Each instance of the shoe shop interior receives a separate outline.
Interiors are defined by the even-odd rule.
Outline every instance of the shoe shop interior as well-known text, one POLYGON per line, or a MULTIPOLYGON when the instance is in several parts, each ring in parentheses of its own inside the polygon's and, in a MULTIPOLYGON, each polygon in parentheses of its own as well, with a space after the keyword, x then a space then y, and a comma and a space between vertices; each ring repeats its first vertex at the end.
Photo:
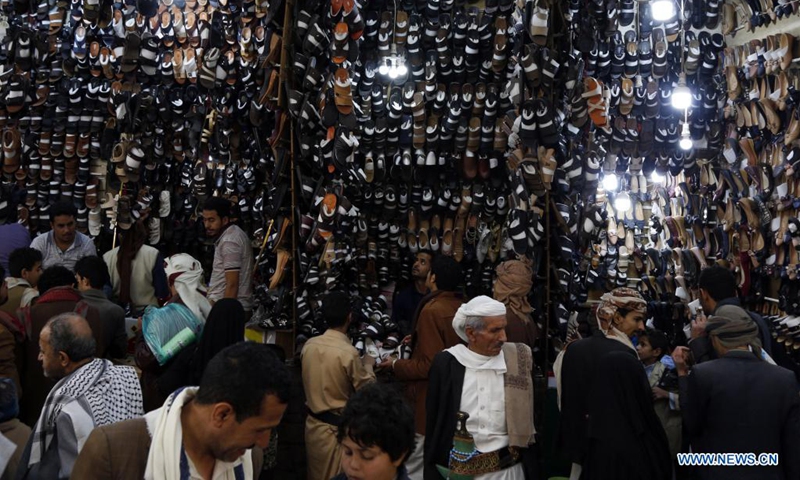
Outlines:
MULTIPOLYGON (((532 351, 535 422, 540 456, 548 475, 569 475, 569 464, 557 447, 561 356, 571 342, 604 331, 601 315, 611 298, 634 297, 642 303, 644 331, 658 330, 671 347, 682 348, 692 339, 693 318, 709 308, 701 272, 716 265, 733 274, 739 305, 761 316, 774 362, 800 375, 800 62, 798 0, 1 0, 0 7, 0 115, 2 174, 0 228, 23 228, 31 239, 58 238, 64 204, 74 207, 74 228, 108 264, 110 298, 126 309, 130 366, 148 320, 129 280, 126 295, 119 295, 115 252, 149 245, 165 260, 169 287, 183 295, 174 278, 198 267, 197 291, 228 297, 232 271, 239 280, 239 298, 247 316, 246 338, 277 345, 297 376, 297 390, 281 425, 275 478, 303 478, 308 465, 302 437, 307 408, 299 372, 304 344, 326 332, 331 314, 322 305, 330 292, 345 292, 349 301, 348 340, 361 356, 373 357, 379 382, 404 384, 401 364, 428 341, 422 321, 427 297, 450 289, 462 302, 487 296, 504 303, 519 322, 506 341, 526 343, 532 351), (229 268, 230 254, 222 255, 210 211, 242 230, 248 263, 229 268), (224 210, 205 208, 222 198, 224 210), (175 266, 188 257, 194 266, 175 266)), ((162 367, 172 355, 164 343, 152 351, 162 367)), ((43 268, 55 264, 45 239, 43 268)), ((172 330, 172 347, 187 340, 172 330)))

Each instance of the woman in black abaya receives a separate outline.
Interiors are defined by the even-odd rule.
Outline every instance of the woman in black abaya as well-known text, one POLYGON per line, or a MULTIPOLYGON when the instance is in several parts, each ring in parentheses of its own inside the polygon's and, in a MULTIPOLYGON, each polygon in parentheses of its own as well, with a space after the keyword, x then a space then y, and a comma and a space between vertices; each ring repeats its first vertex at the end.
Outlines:
POLYGON ((244 340, 245 322, 245 312, 240 302, 235 299, 222 299, 215 303, 209 314, 204 326, 201 338, 198 342, 185 348, 178 355, 174 361, 157 381, 158 389, 165 397, 180 387, 198 385, 208 362, 220 351, 226 347, 244 340))
POLYGON ((666 435, 653 408, 652 395, 643 367, 636 357, 626 352, 610 352, 599 359, 593 385, 589 409, 588 428, 588 447, 581 480, 670 480, 672 464, 666 435))

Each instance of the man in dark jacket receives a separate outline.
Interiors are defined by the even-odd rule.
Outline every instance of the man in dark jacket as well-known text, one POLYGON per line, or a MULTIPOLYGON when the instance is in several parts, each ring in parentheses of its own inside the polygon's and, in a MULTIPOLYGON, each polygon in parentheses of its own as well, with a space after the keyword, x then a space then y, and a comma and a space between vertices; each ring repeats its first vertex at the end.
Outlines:
MULTIPOLYGON (((698 281, 701 305, 706 315, 714 315, 718 308, 728 305, 733 305, 741 308, 741 302, 737 296, 736 285, 736 280, 732 272, 728 269, 718 265, 714 265, 701 271, 698 281)), ((692 324, 692 338, 689 345, 696 361, 699 363, 716 358, 714 350, 705 334, 705 317, 699 316, 692 324)), ((758 335, 761 342, 762 349, 771 355, 772 351, 771 345, 772 339, 769 328, 761 316, 752 312, 747 312, 758 328, 758 335)))
POLYGON ((596 314, 597 322, 600 332, 589 337, 572 342, 565 349, 559 378, 560 388, 561 415, 558 436, 559 448, 572 464, 573 478, 580 474, 587 450, 588 442, 590 405, 594 400, 592 390, 597 366, 607 354, 615 352, 627 353, 636 358, 636 350, 630 339, 637 331, 643 330, 647 304, 640 294, 634 290, 622 287, 607 293, 601 297, 596 314))
POLYGON ((764 361, 760 355, 760 342, 757 326, 744 311, 729 306, 718 310, 719 316, 711 316, 705 329, 718 358, 690 368, 687 347, 679 347, 673 354, 679 378, 681 411, 685 430, 694 453, 756 453, 778 453, 780 463, 776 466, 713 466, 696 467, 699 480, 779 480, 800 478, 800 406, 800 399, 792 372, 764 361))

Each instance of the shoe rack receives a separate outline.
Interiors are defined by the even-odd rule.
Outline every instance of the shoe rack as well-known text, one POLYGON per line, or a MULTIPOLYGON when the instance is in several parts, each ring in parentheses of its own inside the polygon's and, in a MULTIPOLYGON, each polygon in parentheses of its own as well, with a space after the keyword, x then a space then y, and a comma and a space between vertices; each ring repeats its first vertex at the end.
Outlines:
MULTIPOLYGON (((751 126, 745 137, 740 134, 740 145, 749 151, 749 165, 754 155, 761 164, 768 163, 773 166, 775 190, 769 212, 773 219, 772 230, 775 240, 770 246, 767 260, 768 284, 764 290, 758 310, 765 318, 772 329, 773 342, 772 355, 779 365, 791 369, 800 377, 800 339, 797 316, 800 310, 795 299, 798 292, 796 247, 800 242, 794 240, 793 227, 787 231, 787 223, 795 225, 797 212, 792 201, 795 195, 793 165, 796 156, 797 106, 798 101, 795 84, 798 73, 798 41, 796 36, 800 35, 800 20, 796 2, 761 2, 761 12, 752 17, 752 6, 744 2, 726 0, 736 10, 732 32, 725 36, 727 46, 734 59, 733 67, 727 67, 730 103, 738 108, 741 115, 747 104, 747 91, 753 91, 763 95, 763 89, 772 84, 775 91, 767 90, 772 96, 772 111, 764 110, 772 118, 766 129, 751 126), (769 20, 769 25, 752 28, 751 23, 757 16, 762 21, 769 20), (790 91, 787 95, 778 93, 781 83, 788 81, 790 91), (792 62, 782 61, 783 53, 778 51, 787 47, 792 62), (786 34, 790 35, 791 45, 780 45, 786 34), (737 82, 732 89, 730 81, 734 78, 737 82), (766 72, 761 69, 762 62, 767 65, 766 72), (744 55, 746 60, 737 62, 744 55), (784 18, 776 18, 776 12, 784 18), (778 128, 776 120, 782 122, 778 128)), ((731 115, 730 123, 739 116, 731 115)))
MULTIPOLYGON (((284 350, 287 359, 287 363, 292 364, 294 360, 296 331, 298 271, 297 255, 292 254, 290 259, 291 289, 287 294, 280 285, 272 292, 267 292, 267 295, 277 294, 277 300, 278 305, 290 298, 291 304, 289 308, 290 320, 286 326, 277 326, 263 322, 261 328, 274 335, 274 339, 267 340, 268 336, 264 336, 264 341, 273 342, 284 350)), ((283 181, 288 182, 290 198, 291 213, 284 217, 284 222, 290 222, 287 234, 290 235, 291 252, 297 252, 297 220, 296 215, 297 199, 295 185, 295 146, 296 142, 294 122, 289 122, 287 137, 288 150, 284 154, 288 159, 288 164, 283 167, 284 173, 288 167, 288 173, 283 181)), ((289 47, 292 29, 295 0, 284 0, 283 37, 280 58, 280 65, 285 66, 289 64, 289 47)), ((282 67, 278 81, 276 102, 279 109, 286 109, 287 101, 285 93, 288 79, 282 67)), ((279 284, 285 285, 288 279, 284 278, 279 284)), ((276 259, 276 275, 280 264, 276 259)), ((271 227, 277 218, 273 218, 270 222, 271 227)), ((268 230, 265 244, 269 235, 268 230)), ((275 158, 279 157, 276 151, 275 158)), ((282 310, 286 311, 285 305, 282 310)))
MULTIPOLYGON (((749 29, 744 26, 738 26, 732 33, 725 36, 727 47, 735 47, 743 45, 753 40, 761 40, 769 36, 785 33, 797 34, 800 30, 800 15, 795 14, 788 17, 778 19, 765 27, 757 27, 754 29, 749 29)), ((797 45, 793 46, 796 50, 797 45)))

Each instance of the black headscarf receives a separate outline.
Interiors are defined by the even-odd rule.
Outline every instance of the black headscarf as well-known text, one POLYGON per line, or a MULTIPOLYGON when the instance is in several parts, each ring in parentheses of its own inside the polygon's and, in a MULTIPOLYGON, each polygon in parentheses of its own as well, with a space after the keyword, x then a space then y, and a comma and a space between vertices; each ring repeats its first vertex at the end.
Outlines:
POLYGON ((642 365, 634 356, 626 352, 610 352, 599 359, 591 393, 588 427, 589 445, 582 478, 589 480, 605 479, 626 480, 644 479, 667 480, 671 478, 671 461, 667 437, 653 407, 652 392, 642 365))

